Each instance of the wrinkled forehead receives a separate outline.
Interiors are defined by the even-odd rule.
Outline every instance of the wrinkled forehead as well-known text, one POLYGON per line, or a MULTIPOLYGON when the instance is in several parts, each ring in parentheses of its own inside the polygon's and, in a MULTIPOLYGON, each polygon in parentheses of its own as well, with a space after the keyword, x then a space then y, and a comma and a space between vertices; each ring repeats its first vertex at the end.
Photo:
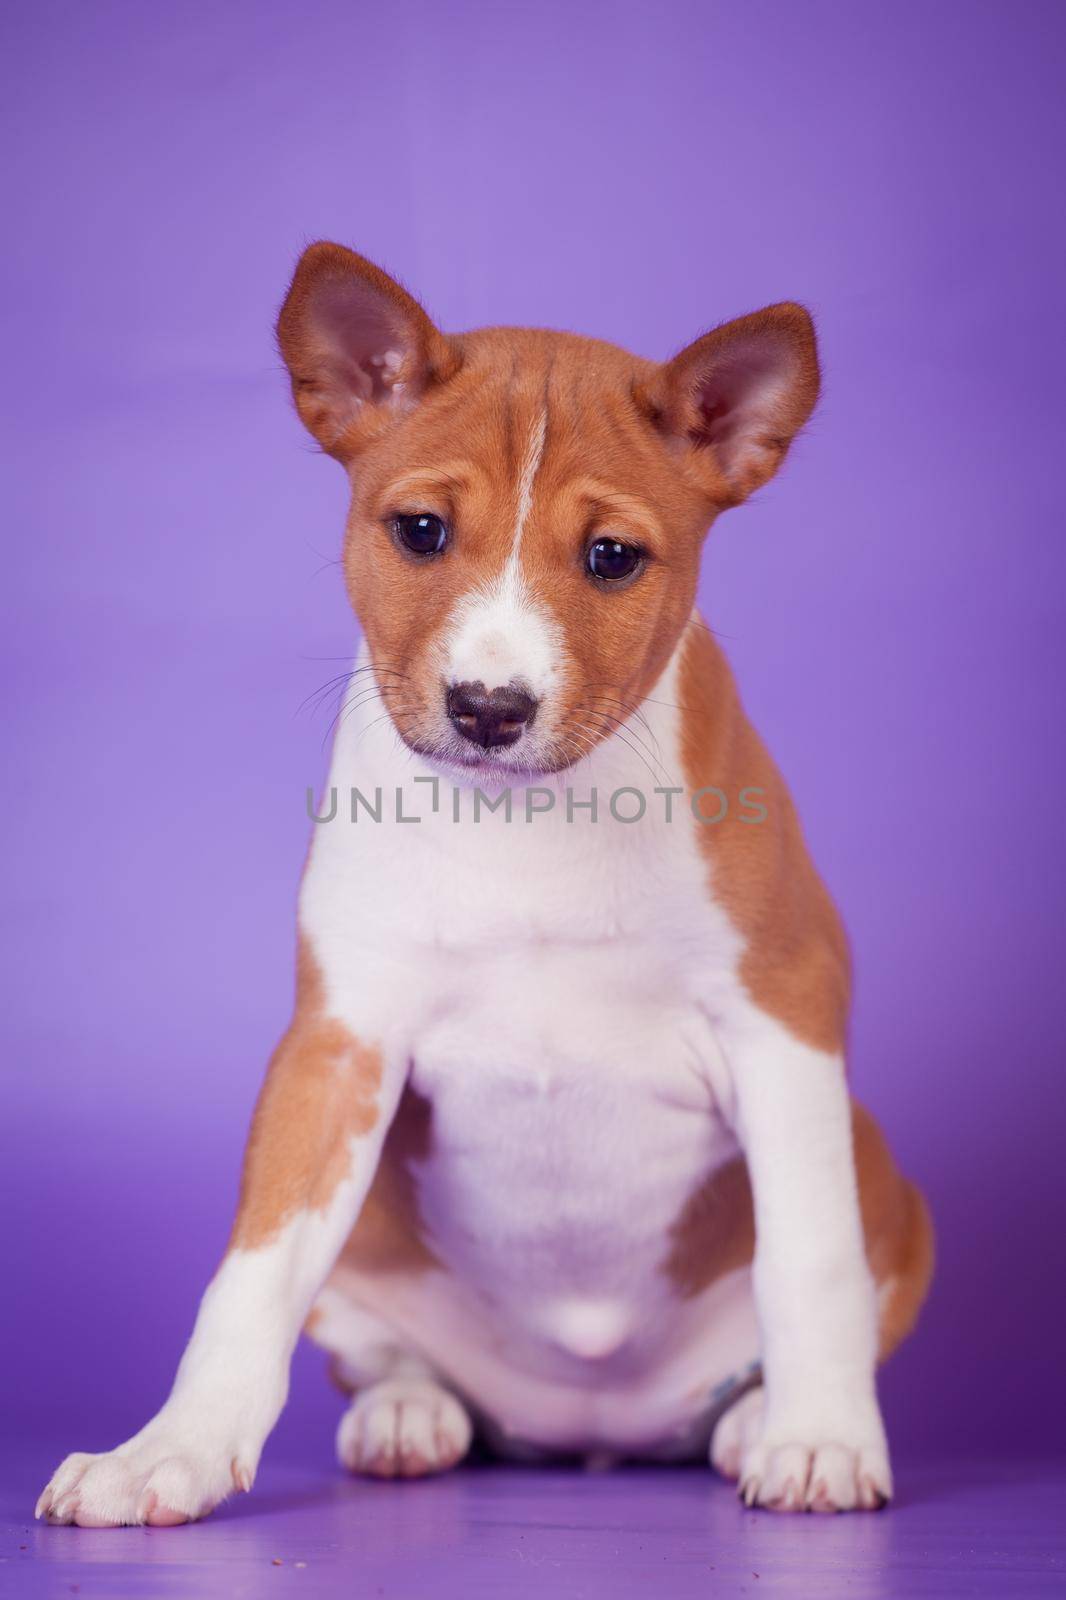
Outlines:
POLYGON ((360 496, 363 514, 379 519, 400 514, 435 513, 450 526, 449 548, 434 588, 435 614, 423 619, 423 648, 444 683, 480 682, 487 690, 518 684, 542 699, 558 686, 575 659, 594 646, 589 630, 605 621, 601 598, 592 594, 584 568, 590 542, 607 533, 661 556, 692 516, 691 496, 673 460, 637 403, 637 389, 650 364, 610 346, 572 336, 510 329, 482 331, 462 338, 463 365, 459 375, 425 400, 374 452, 360 496))
POLYGON ((478 566, 475 581, 502 567, 513 554, 528 569, 570 547, 592 520, 610 519, 651 541, 662 513, 655 508, 674 485, 665 452, 638 411, 633 392, 651 365, 611 346, 573 336, 530 330, 485 330, 459 338, 464 364, 459 376, 419 406, 378 453, 367 479, 368 500, 389 500, 395 510, 432 510, 452 521, 464 561, 478 566))

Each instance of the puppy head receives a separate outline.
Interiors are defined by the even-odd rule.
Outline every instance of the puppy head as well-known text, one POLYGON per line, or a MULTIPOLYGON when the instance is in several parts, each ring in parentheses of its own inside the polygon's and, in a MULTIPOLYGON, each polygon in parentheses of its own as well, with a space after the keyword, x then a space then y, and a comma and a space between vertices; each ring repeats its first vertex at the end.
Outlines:
POLYGON ((348 469, 353 490, 343 559, 349 593, 367 639, 382 699, 401 737, 413 749, 444 766, 501 774, 561 771, 611 734, 650 691, 673 651, 693 606, 702 538, 719 510, 737 504, 773 474, 818 397, 818 369, 811 318, 796 304, 777 305, 717 328, 662 365, 595 340, 539 330, 499 328, 446 337, 402 288, 373 264, 341 246, 320 242, 302 255, 280 316, 277 332, 300 416, 322 447, 348 469))

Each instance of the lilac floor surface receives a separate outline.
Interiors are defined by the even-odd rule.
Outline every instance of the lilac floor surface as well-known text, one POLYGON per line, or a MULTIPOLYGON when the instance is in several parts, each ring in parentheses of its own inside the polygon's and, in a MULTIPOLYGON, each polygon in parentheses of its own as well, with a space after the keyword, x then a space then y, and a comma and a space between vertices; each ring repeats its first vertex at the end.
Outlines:
POLYGON ((423 1483, 381 1484, 345 1480, 323 1460, 297 1465, 266 1461, 254 1496, 231 1505, 200 1526, 185 1529, 96 1531, 36 1526, 27 1513, 39 1483, 53 1463, 35 1450, 7 1459, 0 1502, 0 1592, 3 1596, 164 1597, 375 1596, 580 1600, 653 1594, 667 1600, 724 1595, 831 1597, 1024 1597, 1066 1595, 1066 1466, 1046 1461, 901 1463, 899 1500, 885 1514, 848 1517, 781 1517, 741 1510, 730 1488, 700 1469, 626 1470, 596 1476, 577 1471, 474 1467, 423 1483))

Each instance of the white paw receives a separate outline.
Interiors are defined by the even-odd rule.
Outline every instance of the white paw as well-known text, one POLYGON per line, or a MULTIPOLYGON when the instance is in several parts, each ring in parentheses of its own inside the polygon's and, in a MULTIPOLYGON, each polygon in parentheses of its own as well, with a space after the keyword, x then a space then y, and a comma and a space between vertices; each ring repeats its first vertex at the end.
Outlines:
POLYGON ((173 1526, 203 1517, 235 1489, 250 1490, 257 1458, 248 1452, 191 1441, 187 1435, 152 1425, 116 1450, 100 1454, 75 1453, 64 1460, 38 1500, 35 1515, 57 1524, 75 1524, 85 1528, 130 1525, 173 1526))
POLYGON ((761 1429, 764 1409, 764 1396, 762 1387, 750 1390, 732 1405, 721 1418, 713 1432, 710 1448, 710 1462, 720 1474, 732 1480, 739 1478, 742 1459, 745 1451, 757 1438, 761 1429))
POLYGON ((353 1472, 385 1477, 414 1477, 443 1471, 456 1464, 468 1451, 473 1431, 466 1411, 455 1398, 429 1379, 404 1378, 379 1382, 359 1393, 339 1423, 336 1451, 341 1464, 353 1472))
POLYGON ((881 1509, 892 1496, 892 1477, 883 1431, 876 1409, 865 1425, 856 1427, 767 1429, 742 1452, 739 1493, 745 1504, 780 1511, 806 1511, 827 1512, 881 1509))

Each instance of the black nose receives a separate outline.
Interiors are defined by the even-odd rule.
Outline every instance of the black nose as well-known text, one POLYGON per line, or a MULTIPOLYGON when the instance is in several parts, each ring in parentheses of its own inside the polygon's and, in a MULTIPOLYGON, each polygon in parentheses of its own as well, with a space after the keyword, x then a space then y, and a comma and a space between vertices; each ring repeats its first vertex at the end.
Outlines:
POLYGON ((522 689, 513 686, 497 688, 488 693, 481 681, 454 685, 447 693, 447 711, 452 724, 462 736, 483 749, 513 745, 536 715, 537 701, 522 689))

